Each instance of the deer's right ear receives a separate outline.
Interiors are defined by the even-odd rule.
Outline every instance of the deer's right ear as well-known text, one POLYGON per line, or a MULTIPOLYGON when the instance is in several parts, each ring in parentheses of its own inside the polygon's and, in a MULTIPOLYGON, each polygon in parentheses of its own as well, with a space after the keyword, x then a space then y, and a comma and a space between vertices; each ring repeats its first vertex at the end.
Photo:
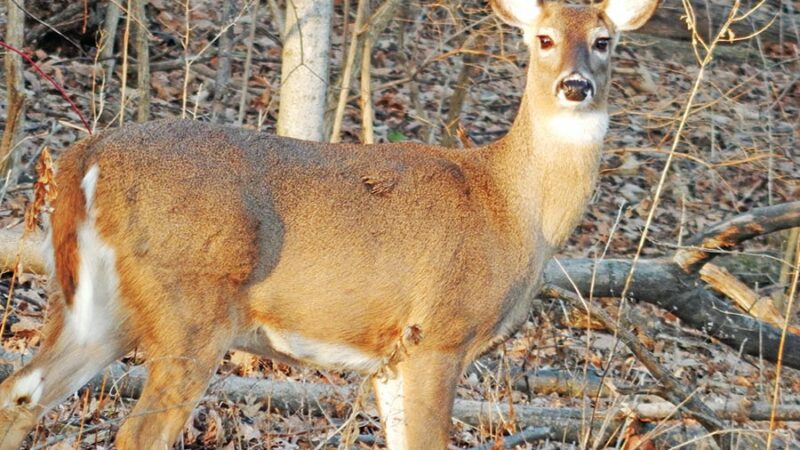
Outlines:
POLYGON ((526 30, 533 26, 541 12, 543 4, 543 0, 490 0, 490 4, 495 12, 505 23, 521 29, 526 30))

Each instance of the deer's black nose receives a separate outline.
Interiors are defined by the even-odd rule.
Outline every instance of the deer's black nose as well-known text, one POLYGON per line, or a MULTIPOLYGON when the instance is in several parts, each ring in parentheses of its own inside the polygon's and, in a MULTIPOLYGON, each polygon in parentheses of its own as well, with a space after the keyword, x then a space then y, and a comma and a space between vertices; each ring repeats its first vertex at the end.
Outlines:
POLYGON ((581 77, 572 76, 564 79, 560 84, 560 90, 568 101, 581 102, 585 100, 593 94, 593 87, 591 82, 581 77))

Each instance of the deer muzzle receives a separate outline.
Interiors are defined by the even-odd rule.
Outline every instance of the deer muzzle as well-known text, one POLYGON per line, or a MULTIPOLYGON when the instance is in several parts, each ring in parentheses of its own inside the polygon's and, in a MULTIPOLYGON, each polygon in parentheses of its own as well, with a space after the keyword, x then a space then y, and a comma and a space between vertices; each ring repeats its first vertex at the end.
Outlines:
POLYGON ((558 96, 565 104, 575 104, 587 102, 594 96, 594 86, 592 82, 579 74, 573 74, 564 78, 558 85, 558 96))

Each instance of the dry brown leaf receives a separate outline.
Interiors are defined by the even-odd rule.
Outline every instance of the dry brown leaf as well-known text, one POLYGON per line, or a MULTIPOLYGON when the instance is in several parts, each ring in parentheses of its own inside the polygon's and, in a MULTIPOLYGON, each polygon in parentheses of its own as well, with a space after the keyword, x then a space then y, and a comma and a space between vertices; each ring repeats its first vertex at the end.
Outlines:
POLYGON ((655 444, 649 439, 637 435, 630 438, 630 440, 626 441, 625 449, 651 450, 656 450, 655 444))
POLYGON ((38 178, 34 186, 34 198, 25 214, 26 232, 30 232, 35 230, 37 221, 40 213, 45 209, 47 204, 52 202, 57 197, 57 188, 54 181, 54 176, 53 161, 48 148, 45 146, 36 165, 38 178))
POLYGON ((249 353, 240 351, 232 351, 230 354, 230 361, 238 370, 242 376, 248 376, 253 373, 258 364, 258 358, 249 353))
POLYGON ((588 315, 585 311, 576 310, 572 309, 567 316, 562 317, 561 323, 563 326, 583 329, 604 330, 605 328, 602 323, 594 318, 590 319, 588 315))
POLYGON ((751 380, 744 376, 736 376, 731 380, 733 384, 738 386, 749 387, 747 388, 753 387, 753 384, 751 380))

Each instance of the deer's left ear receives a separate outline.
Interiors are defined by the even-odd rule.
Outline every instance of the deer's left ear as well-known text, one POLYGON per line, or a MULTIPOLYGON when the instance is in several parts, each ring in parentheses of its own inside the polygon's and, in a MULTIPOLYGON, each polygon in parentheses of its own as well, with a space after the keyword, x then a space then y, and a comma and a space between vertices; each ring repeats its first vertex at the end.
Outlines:
POLYGON ((637 29, 644 25, 655 12, 660 0, 607 0, 599 6, 613 23, 618 31, 629 31, 637 29))
POLYGON ((533 26, 541 12, 543 4, 543 0, 490 0, 490 4, 495 12, 505 23, 521 29, 526 30, 533 26))

